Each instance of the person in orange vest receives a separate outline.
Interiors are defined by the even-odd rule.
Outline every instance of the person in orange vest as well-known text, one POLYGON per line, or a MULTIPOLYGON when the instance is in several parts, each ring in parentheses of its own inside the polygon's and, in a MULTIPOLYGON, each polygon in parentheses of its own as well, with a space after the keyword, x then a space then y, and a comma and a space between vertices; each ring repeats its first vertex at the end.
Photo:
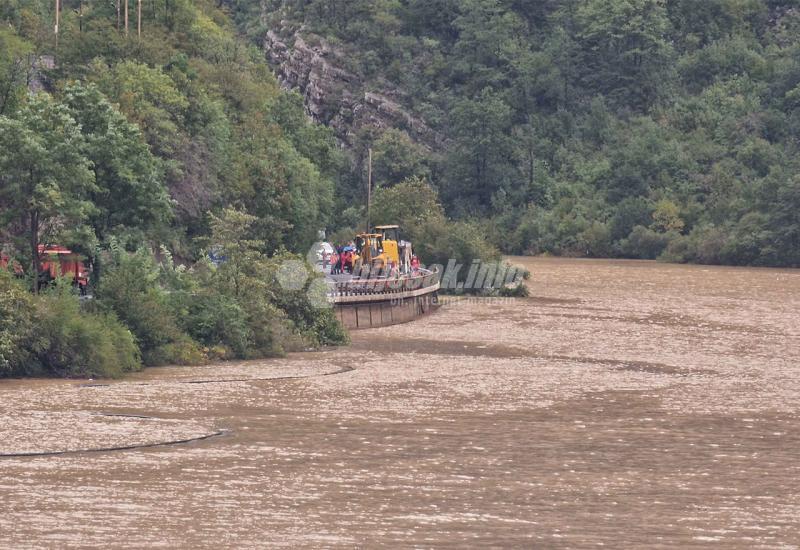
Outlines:
POLYGON ((331 254, 330 260, 331 270, 332 275, 338 274, 340 272, 339 268, 340 256, 335 249, 331 254))
POLYGON ((413 255, 411 259, 410 265, 411 265, 412 272, 417 272, 420 268, 420 263, 419 258, 415 255, 413 255))

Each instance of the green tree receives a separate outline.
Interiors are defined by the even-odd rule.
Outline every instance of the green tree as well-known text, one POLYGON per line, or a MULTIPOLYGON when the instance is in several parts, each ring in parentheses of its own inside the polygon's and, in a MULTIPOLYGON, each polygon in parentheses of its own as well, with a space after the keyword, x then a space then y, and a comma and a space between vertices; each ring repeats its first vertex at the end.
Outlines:
POLYGON ((400 130, 388 129, 382 133, 379 139, 375 142, 373 160, 373 175, 377 186, 390 186, 398 183, 408 178, 416 177, 427 179, 430 175, 430 170, 427 165, 428 154, 424 147, 412 141, 408 134, 400 130))
POLYGON ((6 223, 16 220, 24 224, 31 258, 34 291, 38 291, 37 276, 40 270, 38 247, 40 242, 81 225, 94 209, 87 196, 96 189, 90 161, 83 155, 84 142, 80 129, 65 105, 55 102, 48 94, 38 94, 31 97, 15 118, 0 116, 0 202, 4 206, 3 215, 6 223))
POLYGON ((460 212, 488 212, 494 193, 500 188, 510 186, 510 161, 513 153, 512 142, 509 135, 511 123, 511 109, 500 95, 487 88, 474 99, 465 99, 457 102, 451 112, 453 143, 448 153, 447 164, 448 181, 445 187, 445 199, 460 212))
POLYGON ((96 187, 90 197, 95 207, 91 220, 98 238, 105 239, 113 230, 124 229, 148 232, 167 221, 171 208, 168 192, 162 182, 163 175, 157 158, 151 154, 138 127, 130 122, 112 106, 95 85, 84 85, 79 82, 66 87, 63 100, 73 118, 80 123, 85 142, 83 149, 86 157, 91 161, 96 187))
POLYGON ((499 0, 464 0, 460 8, 461 14, 454 21, 454 25, 459 31, 459 38, 454 46, 455 62, 453 69, 455 79, 464 83, 468 93, 476 93, 487 87, 499 87, 507 84, 507 71, 509 64, 525 50, 524 42, 517 40, 525 25, 517 14, 505 8, 499 0))
POLYGON ((674 26, 673 36, 678 45, 688 50, 704 47, 718 39, 734 35, 749 35, 754 32, 759 32, 764 26, 769 16, 769 9, 766 2, 758 0, 706 0, 699 2, 692 0, 672 0, 665 5, 674 26))
POLYGON ((230 289, 230 294, 237 298, 241 298, 251 291, 251 276, 256 265, 263 257, 264 241, 253 238, 254 228, 257 218, 245 212, 230 208, 225 208, 219 216, 210 213, 211 243, 216 253, 222 255, 225 259, 219 270, 222 275, 219 280, 226 281, 230 289))
POLYGON ((663 232, 675 231, 679 232, 684 228, 685 224, 680 215, 680 210, 677 204, 667 199, 662 199, 655 204, 655 208, 652 215, 654 228, 663 232))
POLYGON ((588 0, 579 4, 574 13, 574 21, 577 28, 577 59, 580 70, 580 80, 586 88, 610 97, 618 106, 645 109, 660 95, 666 91, 665 86, 669 81, 670 60, 672 51, 668 38, 669 23, 663 1, 658 0, 588 0))
POLYGON ((774 197, 767 208, 769 213, 768 220, 771 236, 770 243, 775 253, 775 258, 766 258, 765 265, 779 263, 783 265, 796 267, 800 265, 800 176, 794 175, 787 178, 779 184, 774 192, 774 197))
POLYGON ((96 292, 97 301, 104 309, 117 315, 134 334, 147 364, 152 365, 159 362, 153 358, 159 354, 159 350, 181 339, 175 313, 169 306, 167 296, 159 284, 160 269, 147 249, 140 249, 134 253, 127 253, 112 239, 110 243, 110 250, 103 254, 105 267, 96 292))
POLYGON ((306 249, 315 241, 318 230, 326 228, 333 202, 333 183, 321 174, 313 162, 299 153, 276 126, 265 124, 262 117, 255 115, 239 129, 242 138, 236 158, 236 189, 229 196, 229 201, 255 217, 253 228, 266 251, 273 252, 282 246, 297 251, 306 249))
POLYGON ((13 113, 24 95, 27 78, 30 67, 30 56, 33 50, 32 45, 18 37, 14 32, 8 29, 0 29, 0 115, 13 113))
POLYGON ((404 15, 405 21, 410 33, 420 35, 432 35, 450 42, 454 41, 459 35, 455 22, 460 13, 460 0, 407 0, 408 7, 404 15))
POLYGON ((372 213, 373 221, 377 224, 399 224, 403 230, 416 239, 420 234, 420 228, 427 222, 434 220, 444 220, 445 216, 436 191, 423 179, 414 177, 406 180, 392 187, 379 188, 375 193, 372 205, 372 213))
POLYGON ((336 143, 332 130, 324 125, 313 123, 306 114, 302 96, 295 92, 280 92, 269 104, 269 121, 278 125, 297 151, 316 165, 323 176, 327 178, 337 178, 344 172, 347 159, 336 143))
POLYGON ((176 87, 172 79, 159 68, 154 68, 136 61, 123 61, 110 68, 98 60, 94 62, 90 68, 91 79, 97 83, 104 94, 116 103, 129 120, 142 128, 147 141, 155 153, 161 156, 173 158, 180 142, 180 126, 181 118, 189 104, 187 99, 176 87))

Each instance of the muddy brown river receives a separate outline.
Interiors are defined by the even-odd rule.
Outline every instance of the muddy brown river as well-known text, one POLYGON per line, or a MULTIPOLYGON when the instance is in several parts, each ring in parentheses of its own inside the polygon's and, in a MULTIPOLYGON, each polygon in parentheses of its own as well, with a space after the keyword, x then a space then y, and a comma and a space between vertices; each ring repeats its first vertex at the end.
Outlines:
POLYGON ((631 547, 797 548, 800 537, 800 271, 666 265, 644 262, 518 259, 532 270, 531 298, 511 300, 450 300, 435 314, 410 324, 354 333, 350 348, 278 359, 195 368, 156 368, 121 381, 0 381, 0 541, 2 548, 54 548, 477 547, 631 547))

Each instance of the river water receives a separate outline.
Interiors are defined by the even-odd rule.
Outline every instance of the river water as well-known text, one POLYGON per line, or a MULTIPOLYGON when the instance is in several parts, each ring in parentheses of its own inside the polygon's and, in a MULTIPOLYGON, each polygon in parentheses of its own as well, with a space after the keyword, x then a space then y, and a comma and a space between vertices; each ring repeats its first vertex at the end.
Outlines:
POLYGON ((798 547, 800 533, 800 271, 666 265, 646 262, 515 259, 532 270, 531 298, 510 300, 450 300, 435 314, 410 324, 354 333, 351 348, 211 367, 154 369, 116 382, 0 381, 0 523, 1 547, 424 547, 493 545, 515 547, 798 547), (69 450, 57 456, 19 456, 69 450))

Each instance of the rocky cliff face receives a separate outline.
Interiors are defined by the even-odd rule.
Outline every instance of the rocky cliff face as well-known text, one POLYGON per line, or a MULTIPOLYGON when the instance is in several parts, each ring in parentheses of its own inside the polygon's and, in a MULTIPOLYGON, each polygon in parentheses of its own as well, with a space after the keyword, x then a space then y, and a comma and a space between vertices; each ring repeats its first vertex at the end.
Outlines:
POLYGON ((283 87, 296 90, 303 96, 307 112, 312 118, 333 128, 335 133, 345 146, 352 146, 356 135, 361 128, 370 127, 378 129, 395 128, 405 130, 414 140, 434 149, 441 138, 421 119, 413 115, 400 104, 395 93, 387 91, 368 91, 363 80, 357 75, 341 67, 345 53, 336 49, 319 36, 305 32, 301 29, 282 38, 285 33, 269 30, 263 44, 268 59, 283 87))

